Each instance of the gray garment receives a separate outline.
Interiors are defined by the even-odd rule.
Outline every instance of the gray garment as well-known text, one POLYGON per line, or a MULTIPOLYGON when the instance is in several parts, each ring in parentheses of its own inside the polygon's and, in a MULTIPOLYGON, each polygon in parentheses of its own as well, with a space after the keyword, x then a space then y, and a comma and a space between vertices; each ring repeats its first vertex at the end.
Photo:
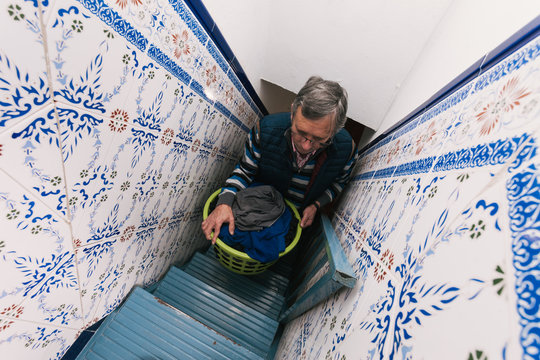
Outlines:
POLYGON ((276 189, 269 185, 255 186, 249 187, 238 192, 235 197, 235 201, 233 202, 232 209, 235 221, 235 227, 242 231, 258 231, 270 226, 282 215, 285 209, 285 203, 281 194, 276 189))

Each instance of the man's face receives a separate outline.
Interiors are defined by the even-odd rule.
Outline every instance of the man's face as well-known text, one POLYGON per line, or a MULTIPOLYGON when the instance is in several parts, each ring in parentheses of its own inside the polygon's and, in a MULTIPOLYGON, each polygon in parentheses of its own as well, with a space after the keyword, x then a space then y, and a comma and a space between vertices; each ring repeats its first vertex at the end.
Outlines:
POLYGON ((303 116, 301 111, 301 107, 300 105, 292 116, 291 137, 298 152, 304 155, 325 146, 330 139, 332 134, 332 120, 333 114, 326 115, 322 118, 315 120, 311 120, 303 116))

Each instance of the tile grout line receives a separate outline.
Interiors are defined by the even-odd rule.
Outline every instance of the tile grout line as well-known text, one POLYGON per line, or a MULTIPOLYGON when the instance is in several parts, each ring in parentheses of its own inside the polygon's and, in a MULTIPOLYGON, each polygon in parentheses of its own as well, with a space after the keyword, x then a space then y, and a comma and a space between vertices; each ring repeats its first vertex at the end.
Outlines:
POLYGON ((71 249, 74 253, 75 261, 74 265, 76 273, 80 305, 80 311, 82 323, 82 328, 79 330, 84 330, 84 310, 81 291, 81 284, 79 266, 78 267, 79 260, 77 252, 74 246, 74 239, 72 221, 71 223, 72 217, 69 202, 69 192, 68 192, 66 171, 65 164, 63 160, 62 143, 62 139, 60 135, 60 124, 58 111, 55 99, 54 98, 54 90, 52 78, 51 66, 49 54, 47 30, 43 15, 44 10, 40 1, 38 1, 39 18, 43 40, 43 45, 44 57, 49 85, 49 89, 51 98, 52 99, 58 133, 59 155, 62 168, 64 183, 66 213, 68 221, 67 221, 71 237, 71 249))
POLYGON ((57 328, 67 330, 79 331, 84 330, 84 329, 58 325, 50 323, 46 323, 37 321, 33 321, 20 318, 16 318, 3 315, 0 315, 0 319, 3 319, 13 321, 18 321, 26 323, 42 325, 44 326, 57 328))
POLYGON ((22 184, 18 181, 5 170, 1 168, 0 167, 0 172, 1 172, 9 178, 15 183, 27 192, 25 193, 30 196, 36 200, 42 205, 52 212, 56 216, 67 224, 69 225, 70 223, 69 219, 67 219, 65 215, 58 213, 56 209, 51 208, 47 203, 42 200, 41 196, 35 196, 35 193, 22 184))
MULTIPOLYGON (((78 106, 74 104, 70 104, 62 101, 56 101, 55 99, 54 104, 60 104, 71 107, 87 112, 91 114, 98 115, 104 119, 108 119, 108 117, 101 113, 83 108, 78 106)), ((152 130, 132 122, 127 125, 129 126, 138 129, 144 130, 148 130, 152 133, 152 130)), ((163 131, 159 131, 161 132, 157 132, 158 138, 161 136, 174 141, 176 136, 172 137, 163 133, 163 131)), ((179 138, 178 141, 182 143, 191 147, 193 144, 193 140, 192 142, 188 142, 179 138)), ((235 161, 238 159, 232 157, 228 155, 223 154, 223 156, 235 161)), ((231 121, 232 125, 236 125, 237 127, 239 126, 234 123, 229 119, 227 117, 226 120, 231 121)), ((57 110, 56 105, 55 106, 55 111, 57 110)))

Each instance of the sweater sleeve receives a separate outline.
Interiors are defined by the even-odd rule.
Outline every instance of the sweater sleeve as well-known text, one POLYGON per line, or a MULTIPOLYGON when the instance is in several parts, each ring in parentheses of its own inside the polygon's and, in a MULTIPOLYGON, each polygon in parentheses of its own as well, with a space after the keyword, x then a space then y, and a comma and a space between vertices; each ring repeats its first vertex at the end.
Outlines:
POLYGON ((328 188, 317 199, 321 207, 322 207, 331 202, 341 193, 345 186, 350 180, 351 174, 357 159, 357 154, 356 147, 353 141, 351 153, 348 160, 346 164, 343 168, 340 174, 328 188))
POLYGON ((243 155, 233 171, 230 177, 225 181, 225 185, 220 194, 216 205, 226 204, 232 206, 236 193, 241 190, 246 188, 252 183, 257 172, 260 158, 260 136, 257 125, 252 128, 245 143, 243 155))

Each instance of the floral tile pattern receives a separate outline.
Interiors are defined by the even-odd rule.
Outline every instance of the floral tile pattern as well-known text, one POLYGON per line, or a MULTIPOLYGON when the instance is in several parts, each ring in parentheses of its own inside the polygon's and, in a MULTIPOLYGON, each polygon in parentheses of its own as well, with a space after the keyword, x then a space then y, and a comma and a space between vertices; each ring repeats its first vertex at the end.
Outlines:
POLYGON ((0 134, 8 128, 27 118, 50 102, 51 96, 50 85, 47 76, 47 64, 45 60, 44 38, 40 22, 40 9, 37 2, 13 1, 4 3, 0 15, 0 30, 4 34, 17 34, 17 36, 3 36, 0 54, 0 77, 2 81, 0 88, 0 134))
POLYGON ((65 193, 65 185, 64 173, 61 159, 62 155, 60 149, 60 139, 57 122, 56 109, 52 103, 47 103, 47 105, 23 119, 19 120, 18 124, 8 129, 0 135, 0 144, 2 144, 2 155, 0 155, 0 169, 11 174, 16 174, 17 180, 30 192, 48 205, 50 209, 61 216, 67 218, 67 203, 65 193))
POLYGON ((134 286, 147 286, 159 280, 172 263, 182 263, 208 244, 201 232, 202 206, 210 194, 221 186, 236 162, 250 127, 262 114, 184 1, 63 0, 47 1, 9 0, 0 11, 0 28, 5 33, 18 35, 2 37, 0 49, 0 222, 0 269, 4 275, 0 291, 0 349, 11 358, 60 358, 81 331, 114 310, 134 286))
POLYGON ((2 350, 3 357, 10 359, 19 358, 46 359, 50 358, 57 359, 61 358, 78 336, 79 331, 74 329, 56 327, 35 323, 5 318, 0 315, 0 346, 2 350))
POLYGON ((475 77, 360 154, 353 179, 342 195, 332 221, 358 280, 355 288, 319 305, 286 326, 276 359, 383 359, 450 358, 485 359, 489 358, 536 359, 540 351, 537 331, 540 321, 539 274, 540 260, 538 249, 540 234, 540 161, 538 156, 540 101, 540 38, 533 38, 475 77))
POLYGON ((3 231, 0 237, 0 272, 10 275, 3 277, 0 298, 0 308, 4 309, 3 316, 38 322, 46 324, 78 328, 82 325, 81 318, 81 307, 75 255, 68 223, 52 211, 34 196, 30 196, 22 187, 2 171, 0 171, 0 179, 3 187, 0 193, 0 204, 1 208, 0 225, 3 231))

